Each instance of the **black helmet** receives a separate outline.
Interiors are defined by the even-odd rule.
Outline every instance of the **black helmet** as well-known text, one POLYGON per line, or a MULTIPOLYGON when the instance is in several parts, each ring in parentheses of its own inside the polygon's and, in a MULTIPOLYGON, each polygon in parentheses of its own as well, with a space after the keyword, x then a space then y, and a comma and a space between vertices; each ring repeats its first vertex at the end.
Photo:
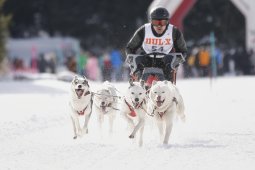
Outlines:
POLYGON ((157 20, 169 20, 170 16, 169 13, 166 8, 160 7, 156 8, 155 8, 151 10, 150 15, 150 19, 152 20, 156 19, 157 20))

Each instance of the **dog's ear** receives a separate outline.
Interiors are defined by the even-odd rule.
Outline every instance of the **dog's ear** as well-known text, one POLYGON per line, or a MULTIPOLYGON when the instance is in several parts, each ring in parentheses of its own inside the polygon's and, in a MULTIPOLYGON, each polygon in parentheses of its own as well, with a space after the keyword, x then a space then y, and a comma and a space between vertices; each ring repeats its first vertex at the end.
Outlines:
POLYGON ((87 79, 85 79, 84 82, 84 84, 88 86, 89 87, 90 87, 87 79))
POLYGON ((83 75, 84 80, 84 84, 88 86, 89 88, 89 84, 87 79, 86 76, 83 75))
POLYGON ((134 86, 134 83, 132 78, 130 78, 129 81, 130 86, 134 86))
POLYGON ((145 87, 145 82, 146 81, 142 80, 140 82, 141 87, 145 88, 143 87, 145 87))
POLYGON ((72 83, 77 84, 78 82, 78 77, 79 76, 75 75, 72 81, 72 83))
POLYGON ((153 80, 152 85, 158 84, 157 83, 157 81, 155 80, 153 80))

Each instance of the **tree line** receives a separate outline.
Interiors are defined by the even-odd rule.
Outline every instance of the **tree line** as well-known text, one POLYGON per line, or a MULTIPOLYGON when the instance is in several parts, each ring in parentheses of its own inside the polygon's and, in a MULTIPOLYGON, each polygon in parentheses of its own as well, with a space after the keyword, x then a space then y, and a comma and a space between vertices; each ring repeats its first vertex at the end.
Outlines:
MULTIPOLYGON (((4 52, 3 43, 3 35, 6 36, 7 22, 11 18, 6 16, 13 16, 9 25, 9 35, 13 38, 26 38, 38 36, 42 31, 47 33, 51 36, 70 36, 79 39, 83 48, 88 50, 99 49, 99 51, 108 47, 113 48, 124 48, 129 39, 137 28, 147 21, 147 9, 153 0, 63 0, 0 0, 0 36, 0 53, 4 52)), ((227 48, 234 46, 244 46, 245 42, 245 20, 243 16, 231 2, 230 0, 223 1, 221 0, 197 0, 195 5, 184 19, 184 28, 183 32, 187 42, 192 41, 197 45, 201 42, 206 41, 206 35, 209 35, 211 31, 214 31, 218 42, 225 44, 227 48)), ((172 15, 172 11, 170 11, 170 16, 172 15)))
POLYGON ((4 15, 3 11, 3 7, 5 0, 0 0, 0 63, 1 63, 6 53, 5 45, 6 39, 8 35, 8 25, 10 21, 11 17, 12 16, 8 16, 4 15))
POLYGON ((82 47, 87 49, 94 48, 104 48, 110 46, 117 48, 125 47, 125 45, 137 27, 147 20, 147 10, 152 0, 129 0, 125 1, 115 0, 57 0, 28 0, 24 1, 18 0, 7 0, 4 7, 4 12, 7 14, 12 14, 13 18, 10 27, 10 33, 12 37, 17 38, 37 36, 40 32, 40 30, 47 32, 51 36, 59 35, 64 36, 70 36, 78 38, 81 42, 82 47))

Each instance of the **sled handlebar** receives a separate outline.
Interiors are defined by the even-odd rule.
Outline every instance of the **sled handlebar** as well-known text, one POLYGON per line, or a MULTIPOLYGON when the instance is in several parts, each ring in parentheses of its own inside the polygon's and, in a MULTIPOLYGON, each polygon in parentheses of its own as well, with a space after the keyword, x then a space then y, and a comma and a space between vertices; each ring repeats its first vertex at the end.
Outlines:
POLYGON ((173 70, 177 70, 175 69, 181 64, 185 62, 185 58, 183 57, 182 53, 170 53, 168 54, 160 53, 156 52, 158 53, 139 54, 128 54, 127 57, 126 62, 130 65, 131 71, 134 70, 136 70, 137 67, 136 58, 143 57, 149 57, 154 59, 161 58, 170 57, 172 58, 171 63, 171 67, 173 70))

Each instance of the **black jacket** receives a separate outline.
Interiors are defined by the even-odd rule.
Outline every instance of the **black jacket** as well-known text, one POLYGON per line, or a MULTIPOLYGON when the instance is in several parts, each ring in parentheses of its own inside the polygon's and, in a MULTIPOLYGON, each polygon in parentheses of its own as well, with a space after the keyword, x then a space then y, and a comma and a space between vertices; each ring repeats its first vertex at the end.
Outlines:
MULTIPOLYGON (((135 32, 131 39, 128 43, 126 47, 126 54, 145 54, 145 52, 142 47, 142 44, 144 40, 145 34, 145 25, 143 25, 135 32)), ((172 33, 173 42, 173 46, 174 52, 181 52, 183 55, 185 59, 187 54, 187 49, 185 41, 183 35, 180 30, 176 27, 174 25, 173 30, 173 35, 172 33)), ((155 30, 152 27, 152 30, 153 34, 157 37, 159 37, 164 34, 167 29, 167 27, 165 30, 161 35, 157 34, 155 30)))

